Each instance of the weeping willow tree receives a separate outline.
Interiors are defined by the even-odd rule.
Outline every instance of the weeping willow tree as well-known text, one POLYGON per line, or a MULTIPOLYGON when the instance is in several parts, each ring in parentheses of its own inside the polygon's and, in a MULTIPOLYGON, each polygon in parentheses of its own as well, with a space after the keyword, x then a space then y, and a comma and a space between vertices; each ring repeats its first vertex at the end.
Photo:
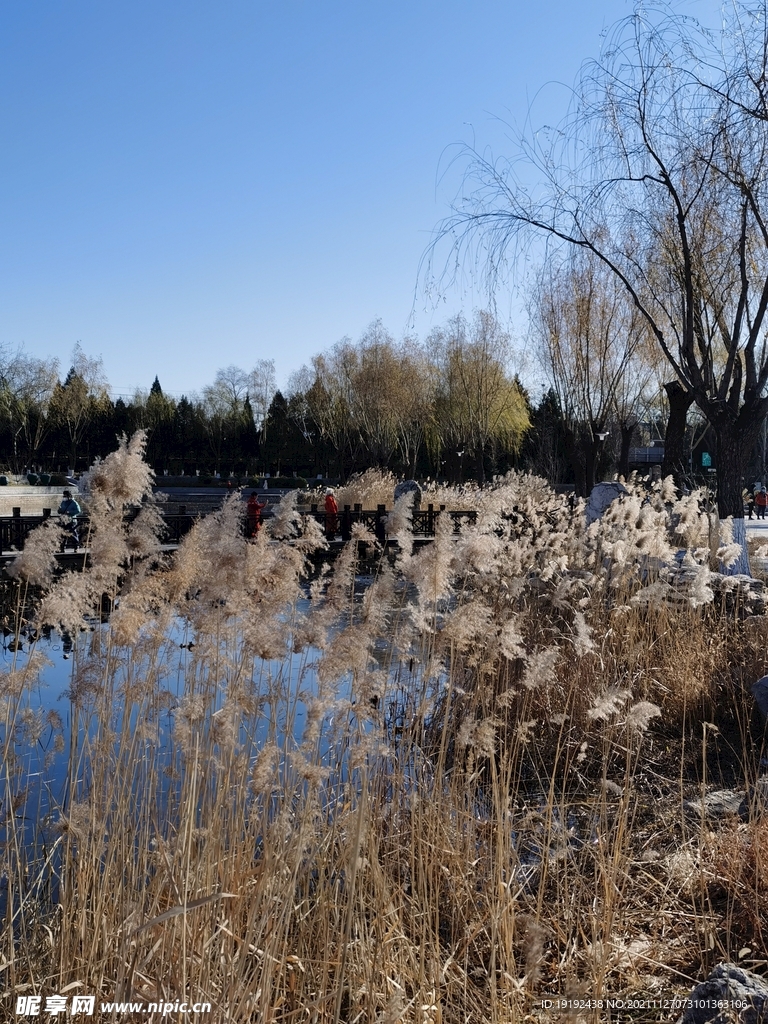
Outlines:
POLYGON ((735 519, 735 535, 743 540, 742 488, 747 461, 768 412, 768 350, 765 343, 768 297, 768 0, 746 3, 734 1, 724 13, 721 31, 714 35, 662 4, 642 5, 609 36, 600 59, 585 65, 575 86, 571 110, 556 131, 534 129, 517 137, 510 159, 500 160, 466 149, 466 174, 454 213, 441 226, 424 262, 432 268, 442 242, 449 243, 451 255, 442 266, 479 265, 491 285, 522 250, 541 243, 586 251, 601 263, 625 290, 679 381, 713 428, 716 440, 719 515, 735 519))
POLYGON ((578 494, 588 494, 594 485, 603 441, 610 425, 617 424, 622 433, 622 451, 628 457, 629 443, 650 378, 648 362, 644 357, 648 332, 647 325, 612 274, 590 254, 578 251, 566 255, 565 261, 549 259, 538 276, 530 304, 531 327, 543 373, 557 399, 563 416, 566 446, 573 468, 578 494))
POLYGON ((434 416, 432 428, 432 450, 457 453, 461 466, 465 455, 480 483, 485 479, 485 458, 501 448, 517 451, 530 424, 527 405, 518 385, 508 369, 511 352, 510 338, 490 312, 480 310, 469 323, 463 316, 454 317, 446 327, 433 332, 428 343, 430 359, 434 375, 434 416))

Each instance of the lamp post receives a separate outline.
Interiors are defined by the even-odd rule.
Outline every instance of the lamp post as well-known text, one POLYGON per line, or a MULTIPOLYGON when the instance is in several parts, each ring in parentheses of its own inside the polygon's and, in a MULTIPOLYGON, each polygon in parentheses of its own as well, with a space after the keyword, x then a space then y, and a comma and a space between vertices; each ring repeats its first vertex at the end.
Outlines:
POLYGON ((610 432, 606 430, 601 431, 596 431, 594 435, 598 441, 594 452, 594 463, 592 475, 593 477, 592 484, 596 483, 599 470, 599 463, 603 445, 610 432))
POLYGON ((459 449, 458 448, 456 453, 458 457, 459 461, 459 484, 462 485, 463 483, 463 457, 465 450, 465 446, 461 446, 463 447, 459 449))

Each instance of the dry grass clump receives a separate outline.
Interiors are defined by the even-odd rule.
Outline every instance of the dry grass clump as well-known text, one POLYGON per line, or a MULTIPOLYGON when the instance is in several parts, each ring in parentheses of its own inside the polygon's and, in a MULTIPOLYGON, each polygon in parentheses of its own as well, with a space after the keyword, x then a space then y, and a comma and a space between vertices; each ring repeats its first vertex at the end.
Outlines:
POLYGON ((759 954, 768 948, 768 817, 765 813, 764 794, 762 800, 758 797, 753 807, 754 816, 747 822, 733 822, 710 837, 701 852, 701 868, 703 887, 703 897, 728 923, 727 933, 731 946, 730 953, 731 957, 759 954))
POLYGON ((366 510, 375 509, 380 503, 391 509, 394 499, 394 490, 398 480, 392 472, 378 469, 370 469, 360 474, 356 474, 344 485, 336 489, 336 496, 340 509, 347 503, 352 507, 358 502, 366 510))
POLYGON ((243 537, 237 500, 198 523, 167 566, 152 545, 153 512, 146 512, 139 544, 116 511, 147 490, 139 437, 91 474, 97 558, 89 572, 55 579, 37 559, 18 571, 44 586, 38 620, 75 631, 106 594, 116 603, 108 622, 75 647, 66 787, 51 811, 35 808, 24 761, 46 729, 65 734, 38 714, 31 698, 38 669, 34 658, 1 678, 4 807, 2 867, 7 883, 0 965, 8 995, 78 986, 110 999, 211 1001, 214 1021, 484 1022, 535 1019, 541 996, 672 995, 718 951, 749 946, 756 958, 766 953, 759 909, 748 913, 748 894, 762 885, 765 839, 758 825, 745 826, 739 856, 703 822, 683 811, 682 799, 717 781, 757 774, 746 688, 765 668, 764 644, 716 603, 710 575, 710 522, 695 501, 631 483, 628 496, 591 527, 542 481, 514 474, 472 494, 479 522, 456 538, 442 521, 433 544, 414 551, 406 515, 396 509, 389 525, 398 550, 361 564, 357 540, 376 543, 364 530, 318 573, 309 563, 326 545, 320 530, 286 499, 253 542, 243 537), (690 573, 683 584, 663 574, 676 549, 690 573))
MULTIPOLYGON (((353 474, 346 483, 333 489, 340 509, 347 503, 352 507, 358 503, 366 510, 375 509, 380 503, 390 509, 393 504, 395 487, 398 481, 391 471, 372 468, 360 473, 353 474)), ((321 506, 325 498, 326 484, 322 482, 315 487, 302 493, 302 501, 306 504, 317 503, 321 506)))

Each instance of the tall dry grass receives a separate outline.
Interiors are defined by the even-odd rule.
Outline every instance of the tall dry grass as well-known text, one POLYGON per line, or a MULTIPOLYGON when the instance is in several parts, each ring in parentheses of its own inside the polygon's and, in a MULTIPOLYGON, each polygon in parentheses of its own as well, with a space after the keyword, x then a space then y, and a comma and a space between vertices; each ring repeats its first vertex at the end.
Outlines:
MULTIPOLYGON (((387 525, 398 551, 361 562, 357 542, 317 570, 325 542, 313 521, 303 521, 286 498, 253 543, 242 537, 237 500, 200 522, 168 563, 160 553, 140 435, 91 471, 92 564, 84 573, 53 574, 56 533, 45 527, 17 562, 20 602, 27 585, 41 588, 34 629, 49 624, 74 634, 106 603, 115 605, 108 622, 76 643, 70 688, 71 727, 45 719, 31 698, 43 656, 37 652, 0 679, 5 903, 0 972, 4 1001, 20 993, 82 991, 113 999, 210 1001, 215 1021, 481 1022, 537 1019, 541 996, 665 996, 689 990, 693 975, 723 956, 758 965, 767 959, 763 913, 750 897, 765 883, 768 846, 760 817, 714 830, 711 821, 683 809, 683 800, 712 785, 751 783, 760 771, 761 741, 746 690, 766 668, 761 631, 745 628, 742 608, 715 595, 709 566, 711 525, 694 496, 678 501, 666 485, 647 492, 640 485, 591 528, 540 480, 514 475, 471 494, 479 522, 455 539, 445 522, 431 545, 414 550, 405 503, 395 509, 387 525), (46 817, 33 805, 24 752, 52 731, 68 764, 64 796, 46 817), (684 582, 664 569, 679 548, 686 550, 684 582), (142 519, 126 528, 123 508, 144 500, 142 519)), ((719 557, 735 557, 725 527, 719 557)))

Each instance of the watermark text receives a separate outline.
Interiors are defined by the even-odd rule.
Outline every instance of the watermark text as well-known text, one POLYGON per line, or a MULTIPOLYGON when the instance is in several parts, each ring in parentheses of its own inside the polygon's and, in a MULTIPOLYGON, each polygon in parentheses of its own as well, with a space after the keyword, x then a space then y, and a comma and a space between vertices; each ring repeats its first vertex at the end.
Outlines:
POLYGON ((101 1002, 97 1004, 95 996, 76 995, 69 998, 59 995, 42 996, 38 995, 23 995, 16 998, 16 1017, 37 1017, 42 1016, 57 1017, 61 1014, 72 1016, 94 1016, 97 1005, 101 1014, 125 1013, 130 1014, 158 1014, 162 1016, 172 1014, 203 1014, 211 1012, 211 1004, 207 1002, 162 1001, 156 1002, 139 1002, 127 1001, 101 1002))

